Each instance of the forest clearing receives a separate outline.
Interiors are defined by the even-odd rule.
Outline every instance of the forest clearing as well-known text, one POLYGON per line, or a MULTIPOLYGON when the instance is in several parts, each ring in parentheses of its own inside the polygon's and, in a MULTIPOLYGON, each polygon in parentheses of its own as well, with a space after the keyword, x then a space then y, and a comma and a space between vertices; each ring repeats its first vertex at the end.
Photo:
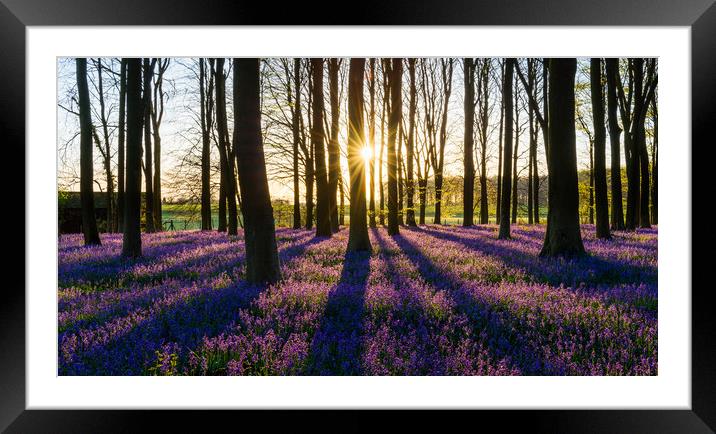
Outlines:
POLYGON ((278 229, 277 236, 283 282, 264 288, 248 285, 242 278, 245 254, 241 235, 232 239, 216 232, 184 231, 143 235, 145 254, 140 262, 127 261, 121 258, 121 235, 103 235, 103 246, 82 249, 81 235, 63 236, 60 242, 59 262, 59 356, 60 375, 279 375, 302 374, 367 375, 657 375, 657 229, 615 234, 611 242, 595 240, 593 227, 583 227, 585 247, 594 254, 587 258, 542 260, 537 256, 544 228, 522 225, 513 229, 513 239, 505 243, 495 241, 496 225, 460 229, 430 225, 402 231, 399 237, 389 237, 384 229, 369 230, 374 253, 345 253, 346 229, 329 238, 316 238, 306 230, 278 229))
POLYGON ((59 58, 58 199, 58 375, 568 375, 658 375, 658 61, 654 58, 309 58, 59 58))

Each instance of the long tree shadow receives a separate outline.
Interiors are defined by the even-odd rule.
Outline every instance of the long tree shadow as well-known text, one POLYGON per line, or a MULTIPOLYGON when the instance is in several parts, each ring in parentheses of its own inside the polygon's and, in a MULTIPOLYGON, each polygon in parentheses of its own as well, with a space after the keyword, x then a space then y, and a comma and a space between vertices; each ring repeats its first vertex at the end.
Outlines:
POLYGON ((295 240, 302 240, 291 246, 284 249, 279 248, 279 257, 282 263, 289 260, 301 255, 311 246, 319 244, 320 242, 328 240, 330 238, 310 236, 310 238, 302 234, 302 235, 295 240))
MULTIPOLYGON (((170 345, 179 359, 186 360, 192 350, 206 337, 211 338, 233 327, 240 309, 248 307, 266 287, 251 285, 239 280, 223 288, 200 288, 194 291, 181 289, 165 296, 169 297, 160 309, 148 307, 130 312, 123 308, 128 316, 111 323, 100 324, 87 330, 83 330, 73 327, 59 334, 60 353, 59 358, 59 375, 141 375, 165 345, 170 345)), ((282 251, 284 261, 291 261, 303 252, 307 246, 323 240, 310 239, 282 251)))
MULTIPOLYGON (((244 281, 226 288, 202 291, 192 296, 180 297, 164 309, 147 312, 144 317, 135 323, 125 324, 119 323, 106 330, 108 337, 99 336, 100 343, 64 342, 65 333, 60 333, 60 375, 140 375, 156 358, 156 354, 165 344, 169 344, 175 349, 174 353, 181 359, 186 359, 191 349, 196 347, 205 336, 212 337, 222 332, 234 324, 238 310, 247 307, 263 291, 263 287, 247 285, 244 281), (64 357, 64 348, 79 344, 81 348, 70 358, 64 357)), ((83 333, 68 338, 84 338, 83 333)))
POLYGON ((496 257, 507 265, 521 269, 536 282, 554 285, 564 284, 569 286, 629 283, 656 283, 656 268, 649 266, 641 266, 605 258, 590 254, 581 257, 571 258, 541 258, 531 252, 519 249, 514 241, 498 240, 488 236, 482 236, 465 238, 455 234, 431 228, 426 228, 419 231, 429 236, 457 243, 486 255, 496 257))
MULTIPOLYGON (((404 302, 399 310, 397 309, 392 313, 400 317, 399 321, 402 327, 407 325, 415 327, 413 331, 415 332, 413 344, 416 349, 417 358, 411 360, 411 367, 420 375, 446 375, 447 369, 444 358, 440 353, 438 343, 425 326, 427 322, 427 314, 423 305, 409 302, 404 302), (406 308, 411 310, 406 312, 406 308)), ((395 263, 395 256, 392 252, 389 244, 377 228, 371 228, 371 236, 377 243, 380 249, 380 254, 383 258, 387 274, 395 290, 402 292, 411 285, 399 271, 395 263)), ((405 330, 396 330, 396 334, 401 334, 405 330)), ((416 375, 413 371, 409 375, 416 375)))
MULTIPOLYGON (((181 279, 187 282, 194 282, 215 276, 219 274, 233 269, 245 259, 245 252, 241 251, 229 261, 216 261, 209 252, 198 257, 191 258, 191 261, 180 261, 183 267, 173 263, 172 268, 175 272, 165 272, 160 275, 143 276, 140 283, 144 285, 136 290, 124 290, 118 293, 111 291, 103 291, 80 295, 70 301, 65 301, 58 303, 59 312, 79 309, 81 314, 77 316, 77 320, 61 324, 61 331, 75 332, 82 328, 106 321, 120 315, 125 315, 138 308, 144 307, 149 303, 156 299, 181 290, 181 286, 169 291, 160 287, 169 278, 181 279), (190 264, 200 264, 207 261, 208 265, 200 267, 201 273, 195 272, 188 268, 190 264), (87 309, 86 306, 91 303, 95 305, 97 309, 87 309)), ((297 237, 298 242, 288 247, 279 246, 279 255, 282 263, 289 263, 304 253, 309 246, 319 243, 321 239, 302 237, 297 237)))
POLYGON ((516 331, 515 326, 520 320, 506 308, 493 305, 490 300, 483 299, 468 290, 464 282, 456 275, 440 268, 429 258, 423 254, 420 248, 401 234, 393 237, 394 240, 419 272, 423 279, 437 289, 445 290, 454 300, 457 311, 466 315, 470 320, 478 334, 482 331, 488 332, 486 343, 495 360, 502 360, 512 366, 518 367, 523 375, 562 375, 566 374, 559 367, 554 366, 537 351, 537 343, 528 341, 516 331))
MULTIPOLYGON (((593 227, 585 230, 584 225, 582 225, 582 237, 586 248, 587 244, 602 243, 618 243, 619 248, 628 247, 637 248, 649 251, 656 251, 657 247, 656 243, 651 245, 646 241, 638 241, 634 240, 634 236, 642 235, 657 236, 656 231, 651 229, 638 229, 634 231, 630 231, 618 230, 620 231, 611 230, 612 239, 607 241, 603 240, 599 240, 595 238, 595 232, 593 227)), ((523 229, 517 229, 517 233, 526 240, 530 240, 534 244, 541 246, 544 242, 545 234, 543 231, 535 231, 522 228, 523 229)))
POLYGON ((364 328, 363 324, 365 309, 364 304, 365 294, 370 268, 371 252, 352 252, 346 253, 340 278, 335 287, 329 292, 324 313, 319 326, 313 337, 309 351, 305 375, 362 375, 362 362, 364 328))
MULTIPOLYGON (((137 259, 125 259, 118 255, 106 258, 98 262, 89 261, 69 274, 62 268, 71 265, 60 263, 59 278, 60 287, 72 286, 78 283, 106 289, 111 289, 121 286, 127 286, 133 282, 158 284, 169 278, 182 278, 196 281, 202 275, 213 275, 234 267, 237 263, 241 263, 244 258, 243 248, 238 248, 218 238, 216 244, 198 241, 196 245, 173 251, 164 244, 155 247, 154 252, 137 259), (196 267, 201 267, 201 273, 194 272, 196 267), (157 254, 158 249, 162 254, 157 254)), ((289 238, 295 245, 286 248, 279 241, 279 254, 286 258, 302 253, 309 234, 301 234, 294 238, 289 238)), ((184 242, 181 244, 192 244, 184 242)))

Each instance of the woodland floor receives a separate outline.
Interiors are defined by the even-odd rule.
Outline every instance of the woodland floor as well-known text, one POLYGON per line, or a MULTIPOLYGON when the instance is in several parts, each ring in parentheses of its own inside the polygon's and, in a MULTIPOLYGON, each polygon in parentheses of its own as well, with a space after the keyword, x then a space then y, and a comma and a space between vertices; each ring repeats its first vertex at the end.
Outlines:
POLYGON ((58 340, 59 375, 561 375, 657 375, 657 229, 615 233, 612 241, 595 240, 593 226, 583 225, 582 232, 588 256, 571 260, 538 258, 545 226, 512 226, 513 240, 497 241, 495 224, 470 228, 430 225, 418 228, 401 227, 400 236, 389 237, 384 229, 369 229, 373 252, 346 255, 347 227, 331 238, 314 238, 314 231, 278 229, 277 237, 284 281, 264 289, 243 282, 244 250, 242 236, 231 238, 217 232, 181 231, 142 235, 144 257, 136 262, 120 259, 122 234, 102 234, 102 247, 82 247, 82 235, 63 235, 59 241, 58 340))

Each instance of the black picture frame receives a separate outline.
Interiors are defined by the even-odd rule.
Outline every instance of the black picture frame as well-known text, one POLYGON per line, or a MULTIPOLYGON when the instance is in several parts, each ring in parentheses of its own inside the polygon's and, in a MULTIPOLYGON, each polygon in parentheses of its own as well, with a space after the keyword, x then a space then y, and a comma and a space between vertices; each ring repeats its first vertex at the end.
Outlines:
MULTIPOLYGON (((25 161, 25 26, 124 25, 288 25, 294 24, 331 25, 542 25, 577 26, 687 26, 691 27, 692 151, 698 149, 702 164, 701 149, 716 147, 711 132, 716 116, 716 6, 713 0, 610 0, 592 1, 546 0, 518 1, 428 0, 406 4, 372 0, 357 2, 349 13, 342 3, 298 2, 278 7, 274 2, 161 0, 151 2, 91 0, 0 0, 0 143, 12 162, 25 161)), ((707 274, 709 257, 697 254, 696 245, 709 243, 710 236, 692 240, 692 410, 604 410, 488 411, 469 412, 468 418, 487 428, 492 421, 505 428, 521 426, 532 431, 563 432, 712 432, 716 430, 716 330, 713 313, 713 285, 696 283, 707 274)), ((230 412, 211 412, 210 416, 198 411, 132 411, 110 410, 45 411, 25 409, 25 279, 8 263, 5 276, 16 273, 18 281, 4 285, 0 302, 0 428, 9 432, 95 432, 136 431, 139 417, 157 420, 181 428, 195 416, 204 420, 204 428, 230 420, 234 425, 247 416, 230 412)), ((460 422, 452 415, 412 412, 399 418, 414 424, 440 421, 443 431, 450 431, 451 424, 460 422)), ((351 413, 340 416, 346 424, 340 431, 371 424, 367 418, 351 413)), ((23 205, 32 199, 16 186, 19 175, 13 178, 10 201, 23 205)), ((714 184, 697 181, 693 174, 702 172, 692 169, 692 197, 704 197, 700 190, 714 184)), ((276 416, 285 416, 298 426, 304 423, 304 416, 291 411, 279 411, 276 416)), ((14 233, 20 225, 28 232, 23 219, 14 219, 14 233)), ((32 261, 17 253, 13 261, 32 261)), ((12 164, 23 172, 25 164, 12 164)), ((25 239, 13 242, 17 247, 25 239)))

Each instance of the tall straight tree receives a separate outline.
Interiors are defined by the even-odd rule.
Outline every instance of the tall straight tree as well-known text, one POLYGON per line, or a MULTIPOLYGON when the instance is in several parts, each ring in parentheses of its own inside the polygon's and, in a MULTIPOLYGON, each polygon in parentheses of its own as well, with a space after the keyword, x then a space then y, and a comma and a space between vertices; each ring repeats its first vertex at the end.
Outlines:
MULTIPOLYGON (((306 210, 306 229, 309 230, 313 228, 314 214, 314 190, 315 178, 314 155, 314 149, 313 144, 306 140, 305 135, 305 129, 301 127, 302 141, 301 139, 302 150, 304 154, 305 168, 306 210)), ((307 109, 308 129, 310 134, 312 134, 312 114, 313 80, 311 72, 311 63, 306 61, 307 74, 308 100, 307 109)), ((303 118, 301 117, 301 123, 303 118)))
POLYGON ((500 204, 499 230, 498 239, 508 239, 511 237, 510 232, 510 210, 512 174, 512 149, 513 139, 512 135, 513 121, 513 75, 515 59, 509 58, 505 60, 505 72, 502 98, 505 110, 504 119, 504 141, 503 145, 501 191, 500 204))
POLYGON ((549 173, 548 180, 548 214, 545 238, 540 256, 561 256, 580 255, 584 253, 579 223, 579 207, 576 148, 575 115, 575 89, 576 59, 572 58, 549 59, 549 152, 547 153, 549 173))
MULTIPOLYGON (((528 82, 526 88, 529 105, 529 129, 530 139, 529 157, 530 155, 528 186, 528 200, 530 215, 528 221, 531 223, 539 224, 539 172, 537 162, 537 144, 540 125, 544 130, 545 122, 540 120, 539 106, 537 102, 537 59, 528 59, 528 82)), ((543 85, 543 90, 547 87, 543 85)))
POLYGON ((259 59, 253 58, 233 59, 233 79, 234 110, 236 122, 233 136, 238 164, 239 187, 241 192, 246 256, 246 280, 252 283, 272 283, 281 279, 280 266, 276 242, 274 221, 268 184, 262 139, 261 120, 259 59))
POLYGON ((154 232, 154 219, 153 215, 154 207, 153 203, 154 199, 153 190, 153 175, 152 160, 153 154, 151 134, 151 124, 152 96, 151 87, 153 72, 156 61, 156 59, 143 58, 143 91, 144 113, 144 142, 145 164, 144 168, 145 172, 145 231, 148 233, 154 232))
POLYGON ((505 130, 504 126, 505 108, 505 97, 504 93, 505 89, 505 79, 506 65, 507 61, 503 60, 500 65, 501 70, 499 87, 502 91, 502 96, 500 100, 500 113, 498 145, 498 166, 496 200, 496 223, 499 225, 501 221, 502 195, 502 182, 503 176, 502 172, 503 168, 503 147, 505 130))
POLYGON ((623 209, 620 151, 620 135, 622 131, 619 125, 617 114, 618 105, 617 101, 618 59, 614 58, 606 58, 605 63, 607 86, 607 107, 611 157, 611 172, 610 176, 611 184, 611 230, 624 230, 625 228, 623 209))
MULTIPOLYGON (((519 104, 520 100, 520 92, 515 80, 513 85, 514 95, 514 144, 512 150, 513 161, 512 162, 512 186, 511 190, 512 200, 511 223, 516 224, 517 222, 518 206, 518 175, 517 164, 519 157, 519 146, 521 130, 520 118, 520 108, 519 104)), ((514 60, 514 66, 518 65, 518 61, 514 60)))
POLYGON ((655 89, 657 80, 656 73, 656 59, 646 59, 646 82, 640 98, 641 102, 640 110, 635 110, 637 125, 635 136, 636 145, 638 149, 641 179, 640 190, 639 215, 639 226, 642 228, 650 228, 650 186, 649 157, 647 153, 645 123, 648 111, 655 94, 655 89))
POLYGON ((126 109, 126 59, 121 59, 120 76, 119 103, 118 138, 118 183, 117 206, 117 225, 118 231, 123 232, 124 228, 124 212, 125 190, 125 131, 126 109))
POLYGON ((206 74, 205 59, 199 58, 199 72, 200 110, 200 118, 202 141, 201 174, 201 208, 202 230, 212 230, 211 211, 210 174, 210 127, 207 115, 205 82, 206 80, 206 74))
POLYGON ((105 100, 102 71, 103 70, 102 59, 98 58, 96 64, 98 76, 97 88, 100 107, 100 122, 102 127, 104 147, 100 146, 100 141, 94 129, 94 134, 97 146, 102 156, 106 177, 106 193, 107 209, 106 232, 114 232, 113 226, 115 214, 114 198, 114 180, 111 165, 112 165, 109 133, 108 118, 106 114, 105 100))
POLYGON ((214 83, 216 58, 208 58, 209 69, 207 72, 207 76, 208 83, 206 93, 207 100, 206 104, 207 126, 207 131, 216 146, 219 153, 219 174, 220 172, 218 215, 217 232, 227 232, 226 201, 226 187, 225 172, 224 168, 226 163, 224 159, 225 157, 222 151, 218 140, 217 140, 214 127, 215 121, 214 115, 216 106, 214 100, 214 83))
POLYGON ((144 115, 144 108, 142 98, 142 68, 141 59, 137 58, 122 59, 126 67, 127 128, 126 159, 126 189, 124 209, 124 218, 122 256, 133 258, 140 257, 142 254, 140 229, 141 199, 142 124, 144 115))
MULTIPOLYGON (((644 82, 644 59, 636 58, 632 60, 635 81, 634 92, 636 94, 632 126, 633 130, 632 137, 632 163, 635 170, 631 170, 634 175, 634 184, 638 187, 634 189, 633 208, 633 212, 634 226, 644 226, 643 214, 641 209, 643 204, 642 199, 644 196, 643 188, 645 175, 648 184, 648 169, 646 174, 643 173, 642 154, 645 147, 641 146, 645 143, 644 121, 640 121, 641 114, 645 109, 643 98, 641 96, 644 92, 645 87, 644 82)), ((649 227, 648 218, 648 208, 645 227, 649 227)))
POLYGON ((215 75, 217 130, 220 152, 223 157, 222 168, 224 172, 225 187, 228 215, 228 235, 237 235, 238 223, 237 216, 236 193, 236 185, 234 171, 234 155, 229 138, 227 122, 224 68, 225 58, 216 58, 216 64, 215 75))
POLYGON ((521 82, 527 91, 528 102, 531 114, 529 119, 538 121, 534 128, 534 137, 531 136, 532 170, 532 186, 533 222, 539 224, 539 174, 536 153, 537 130, 541 129, 546 155, 549 151, 548 128, 547 120, 549 111, 548 108, 548 59, 542 59, 542 111, 537 100, 537 94, 536 83, 537 77, 535 59, 528 59, 528 66, 529 69, 528 74, 530 78, 527 81, 520 69, 519 64, 515 64, 516 71, 521 82))
POLYGON ((657 170, 658 164, 658 112, 656 94, 652 100, 652 114, 653 130, 652 153, 652 172, 651 195, 651 220, 653 224, 658 224, 658 174, 657 170))
MULTIPOLYGON (((293 188, 294 186, 293 197, 294 201, 293 206, 293 229, 301 229, 301 212, 299 194, 299 149, 301 141, 300 130, 301 132, 301 80, 300 75, 301 67, 301 62, 299 58, 295 58, 293 64, 293 83, 295 94, 295 99, 293 102, 292 114, 293 162, 293 188)), ((289 99, 292 97, 289 92, 289 99)), ((290 90, 290 82, 288 85, 290 90)))
POLYGON ((381 226, 385 225, 385 185, 383 181, 384 153, 386 146, 386 139, 385 128, 390 116, 390 78, 391 60, 385 57, 382 61, 383 92, 381 118, 381 142, 379 156, 379 168, 378 172, 379 194, 379 223, 381 226))
POLYGON ((388 235, 395 235, 399 233, 398 211, 397 166, 396 144, 398 137, 398 132, 402 119, 402 59, 398 58, 393 58, 391 62, 389 78, 390 98, 390 113, 388 129, 389 130, 387 151, 388 177, 388 235))
POLYGON ((76 73, 79 98, 80 136, 80 188, 82 223, 85 245, 101 245, 95 215, 93 185, 93 171, 92 125, 89 92, 87 82, 87 60, 83 58, 76 58, 76 73))
POLYGON ((453 59, 440 59, 443 96, 443 100, 439 138, 439 147, 437 151, 433 148, 433 154, 432 158, 435 175, 435 209, 434 224, 442 224, 441 215, 443 191, 445 146, 447 141, 447 128, 448 108, 452 87, 453 65, 453 59))
POLYGON ((404 181, 403 148, 403 144, 405 140, 404 127, 401 115, 401 123, 399 126, 398 138, 396 142, 397 150, 396 148, 397 156, 396 163, 397 167, 398 191, 398 223, 401 227, 405 224, 403 219, 404 213, 403 205, 404 189, 404 181))
POLYGON ((377 227, 376 220, 375 195, 375 162, 376 158, 375 133, 375 103, 376 81, 376 58, 370 58, 369 63, 369 82, 370 108, 368 120, 369 124, 369 137, 371 149, 369 164, 369 175, 370 179, 369 186, 369 224, 371 228, 377 227))
POLYGON ((625 229, 631 231, 635 230, 638 222, 639 186, 639 178, 638 149, 635 145, 634 134, 634 121, 633 117, 635 110, 632 110, 632 102, 639 99, 638 96, 641 91, 643 80, 643 69, 634 67, 634 59, 628 59, 628 83, 627 87, 629 91, 628 98, 625 94, 624 87, 621 83, 621 79, 618 80, 620 84, 617 88, 620 103, 619 107, 623 126, 625 131, 624 140, 627 180, 627 192, 625 225, 625 229), (638 69, 641 70, 641 74, 634 72, 638 69))
MULTIPOLYGON (((536 200, 538 196, 534 191, 538 177, 536 169, 536 147, 537 135, 535 121, 535 114, 533 105, 529 103, 528 110, 529 134, 528 183, 528 224, 533 224, 535 221, 535 212, 537 207, 536 200)), ((535 63, 535 59, 527 59, 528 73, 528 85, 524 88, 529 98, 534 98, 536 72, 535 63)))
POLYGON ((590 82, 592 105, 594 132, 594 186, 596 221, 596 237, 602 239, 610 239, 607 189, 606 174, 606 137, 605 116, 602 80, 602 63, 600 58, 592 58, 590 61, 590 82))
POLYGON ((479 109, 479 113, 478 117, 479 121, 478 134, 480 145, 480 224, 489 224, 488 194, 487 183, 487 149, 488 139, 489 109, 489 78, 492 59, 484 59, 478 62, 479 68, 477 88, 478 92, 477 104, 479 109))
POLYGON ((464 58, 464 121, 464 171, 463 194, 463 226, 473 226, 474 188, 474 181, 475 171, 473 155, 474 140, 475 92, 475 71, 474 60, 471 58, 464 58))
POLYGON ((316 215, 316 236, 325 236, 330 237, 332 233, 330 218, 330 193, 327 178, 325 151, 325 136, 323 122, 324 103, 323 98, 323 64, 324 60, 321 58, 311 58, 311 68, 313 80, 312 113, 313 119, 311 133, 311 142, 314 149, 315 167, 315 173, 317 193, 316 215))
POLYGON ((340 168, 340 150, 338 140, 340 124, 340 114, 339 91, 338 87, 340 63, 337 58, 331 58, 328 60, 329 94, 331 115, 330 138, 328 144, 328 178, 329 200, 329 210, 331 229, 334 233, 339 231, 339 224, 337 200, 338 186, 341 169, 340 168))
POLYGON ((158 67, 158 71, 155 75, 155 79, 153 89, 154 94, 153 103, 153 108, 151 112, 154 151, 154 167, 153 190, 154 197, 153 202, 154 207, 153 212, 155 221, 154 226, 156 230, 162 230, 162 206, 161 183, 161 145, 160 126, 163 118, 164 110, 164 101, 163 80, 164 74, 168 68, 170 60, 168 57, 157 61, 158 67))
POLYGON ((416 75, 416 58, 409 58, 408 63, 410 86, 409 117, 408 126, 408 137, 406 147, 406 170, 407 174, 406 183, 407 207, 406 220, 407 226, 417 226, 415 219, 415 215, 414 192, 415 188, 414 179, 414 169, 415 139, 417 100, 416 75))
POLYGON ((351 58, 349 70, 348 107, 348 162, 350 181, 350 220, 348 244, 347 251, 369 251, 371 247, 367 226, 365 180, 365 160, 362 155, 361 151, 366 145, 364 135, 364 102, 363 95, 365 67, 365 59, 359 58, 351 58))

